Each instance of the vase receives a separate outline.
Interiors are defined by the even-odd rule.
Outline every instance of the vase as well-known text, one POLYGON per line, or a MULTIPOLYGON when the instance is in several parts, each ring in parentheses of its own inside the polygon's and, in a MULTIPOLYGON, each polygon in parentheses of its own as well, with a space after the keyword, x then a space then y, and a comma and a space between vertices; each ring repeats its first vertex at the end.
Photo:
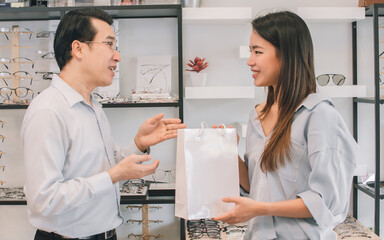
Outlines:
POLYGON ((187 78, 186 79, 186 86, 189 87, 203 87, 206 85, 207 79, 207 73, 204 73, 190 72, 187 78))

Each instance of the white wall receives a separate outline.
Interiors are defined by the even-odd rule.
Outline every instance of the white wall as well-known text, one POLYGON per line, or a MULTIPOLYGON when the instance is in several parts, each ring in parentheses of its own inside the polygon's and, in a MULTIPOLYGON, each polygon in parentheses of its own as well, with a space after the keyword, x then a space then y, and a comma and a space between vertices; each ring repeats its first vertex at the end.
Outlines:
MULTIPOLYGON (((250 25, 228 24, 184 24, 183 29, 183 47, 184 65, 188 60, 197 56, 206 57, 210 65, 207 69, 208 77, 208 86, 230 86, 234 85, 251 86, 253 82, 249 69, 246 65, 246 59, 238 59, 238 46, 249 44, 250 25)), ((154 23, 148 20, 140 21, 132 20, 119 22, 120 32, 126 32, 119 37, 123 60, 120 66, 121 86, 128 95, 133 84, 135 73, 135 57, 144 54, 170 54, 177 56, 174 49, 175 43, 175 38, 162 37, 161 32, 166 31, 170 36, 174 35, 175 22, 170 19, 164 19, 154 23), (152 47, 158 45, 162 47, 152 47)), ((315 47, 315 53, 316 75, 323 73, 343 73, 347 78, 346 84, 352 84, 351 25, 347 23, 328 24, 322 23, 309 23, 315 47)), ((199 127, 201 121, 205 121, 210 125, 216 123, 230 124, 236 122, 246 122, 250 111, 254 105, 263 101, 265 96, 264 89, 255 89, 256 98, 247 100, 185 100, 184 110, 185 122, 190 128, 199 127)), ((357 0, 284 0, 239 0, 235 1, 225 0, 202 0, 202 7, 253 7, 253 16, 271 9, 290 9, 295 12, 298 6, 357 6, 357 0)), ((165 112, 168 117, 176 117, 178 113, 175 108, 147 108, 143 109, 106 109, 115 139, 119 144, 124 145, 133 137, 140 122, 150 116, 160 112, 165 112)), ((23 168, 22 159, 20 155, 19 130, 24 110, 0 110, 0 119, 10 123, 4 129, 0 129, 0 134, 10 136, 11 142, 4 145, 9 153, 15 154, 11 161, 7 159, 7 173, 0 173, 0 181, 4 176, 10 184, 20 185, 23 181, 23 168)), ((0 206, 0 239, 23 240, 32 238, 34 231, 26 219, 26 206, 0 206)), ((154 218, 160 217, 165 219, 165 223, 158 226, 152 226, 155 232, 167 234, 165 239, 178 239, 178 225, 174 218, 173 205, 165 205, 161 212, 160 216, 154 215, 154 218)), ((175 162, 175 140, 155 146, 152 150, 152 156, 161 160, 160 169, 173 169, 175 162)), ((334 102, 347 124, 352 130, 352 99, 339 99, 334 102)), ((364 223, 371 227, 374 213, 364 204, 360 212, 364 223), (367 209, 367 213, 362 212, 367 209)), ((119 239, 124 239, 129 231, 139 231, 142 226, 130 230, 124 225, 119 231, 119 239)), ((244 143, 242 138, 240 145, 240 152, 244 152, 244 143)), ((124 210, 124 214, 129 218, 131 213, 124 210)))

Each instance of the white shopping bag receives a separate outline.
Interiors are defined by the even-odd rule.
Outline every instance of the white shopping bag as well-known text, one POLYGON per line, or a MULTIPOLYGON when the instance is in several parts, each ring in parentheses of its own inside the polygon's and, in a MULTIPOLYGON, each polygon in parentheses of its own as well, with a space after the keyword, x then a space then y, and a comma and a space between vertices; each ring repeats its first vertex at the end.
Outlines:
POLYGON ((234 207, 234 203, 226 203, 222 202, 222 197, 239 196, 240 191, 239 186, 238 157, 237 138, 236 129, 227 128, 221 129, 203 128, 199 129, 178 129, 177 145, 176 180, 175 216, 186 219, 198 219, 215 217, 225 213, 234 207))

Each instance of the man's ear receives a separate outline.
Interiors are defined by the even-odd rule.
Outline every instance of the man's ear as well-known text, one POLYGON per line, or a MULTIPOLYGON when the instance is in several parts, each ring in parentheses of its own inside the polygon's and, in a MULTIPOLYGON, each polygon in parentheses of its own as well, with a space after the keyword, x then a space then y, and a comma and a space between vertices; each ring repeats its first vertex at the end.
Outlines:
POLYGON ((71 48, 72 46, 72 57, 79 59, 82 59, 83 52, 84 50, 83 45, 85 45, 81 42, 77 40, 74 40, 72 43, 71 48))

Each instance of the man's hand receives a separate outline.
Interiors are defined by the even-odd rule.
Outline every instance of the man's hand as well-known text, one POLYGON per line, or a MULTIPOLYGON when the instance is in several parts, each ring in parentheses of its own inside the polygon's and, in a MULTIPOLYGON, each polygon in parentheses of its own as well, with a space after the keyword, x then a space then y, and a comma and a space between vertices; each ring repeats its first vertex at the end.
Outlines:
POLYGON ((117 181, 124 180, 141 178, 150 174, 154 173, 159 164, 159 160, 155 160, 151 165, 145 165, 140 163, 151 160, 152 157, 149 155, 140 155, 132 154, 118 163, 115 167, 111 168, 108 172, 110 176, 113 183, 116 183, 117 181))
POLYGON ((181 129, 186 127, 186 125, 181 123, 181 120, 176 118, 163 119, 164 114, 162 113, 147 119, 140 127, 136 135, 134 140, 139 150, 143 152, 150 146, 152 146, 166 140, 177 137, 177 129, 181 129))

